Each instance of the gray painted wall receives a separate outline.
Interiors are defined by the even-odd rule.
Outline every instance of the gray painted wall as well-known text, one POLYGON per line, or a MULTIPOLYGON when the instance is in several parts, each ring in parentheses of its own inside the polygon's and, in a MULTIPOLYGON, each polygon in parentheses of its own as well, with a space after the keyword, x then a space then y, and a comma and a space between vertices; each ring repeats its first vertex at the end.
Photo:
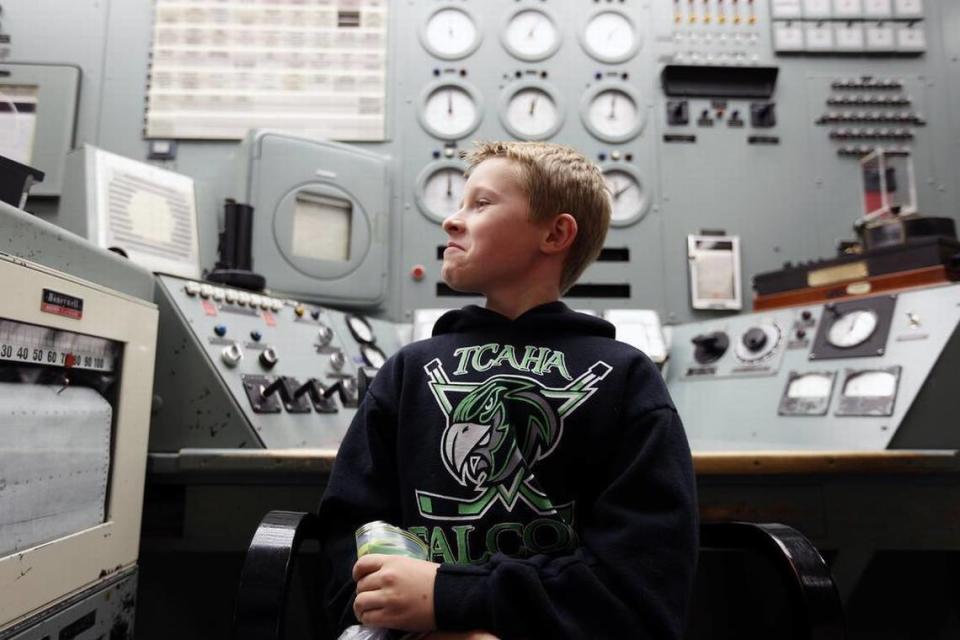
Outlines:
MULTIPOLYGON (((670 40, 672 1, 636 0, 600 5, 582 0, 464 0, 393 0, 391 26, 389 141, 362 146, 393 156, 397 173, 391 224, 391 295, 382 313, 401 320, 415 307, 460 305, 461 299, 438 299, 434 292, 439 270, 435 247, 444 239, 439 226, 420 214, 414 199, 414 179, 443 145, 417 125, 416 112, 422 88, 434 80, 434 67, 464 69, 485 98, 485 118, 472 137, 509 138, 497 116, 499 97, 514 71, 545 71, 565 99, 566 121, 553 140, 572 144, 590 155, 617 150, 634 154, 633 166, 641 172, 652 193, 655 207, 638 225, 611 231, 607 246, 630 248, 631 262, 595 265, 582 280, 597 283, 629 282, 632 287, 629 299, 573 300, 575 306, 597 308, 647 307, 658 309, 666 320, 681 322, 711 314, 690 310, 685 236, 702 228, 722 228, 743 238, 745 311, 749 308, 751 274, 778 268, 784 262, 831 256, 837 239, 848 236, 859 205, 856 160, 838 157, 824 127, 812 123, 823 112, 831 78, 869 75, 902 79, 930 125, 917 131, 914 147, 921 210, 958 217, 960 205, 960 4, 951 0, 926 0, 927 53, 918 57, 876 56, 776 56, 772 51, 766 1, 758 1, 757 52, 762 63, 781 67, 776 91, 779 125, 769 132, 781 138, 778 146, 749 146, 744 143, 749 130, 685 128, 699 137, 696 145, 665 144, 664 98, 659 87, 660 68, 679 48, 670 40), (587 133, 578 115, 580 97, 598 71, 628 72, 630 84, 641 92, 648 122, 641 136, 620 146, 602 143, 587 133), (636 58, 619 65, 602 65, 587 57, 576 41, 585 12, 607 6, 627 11, 637 22, 645 41, 636 58), (475 11, 486 35, 479 49, 464 60, 445 62, 431 58, 414 36, 430 10, 447 3, 475 11), (523 6, 541 7, 555 14, 565 38, 559 51, 543 63, 527 63, 512 59, 499 43, 499 33, 510 10, 523 6), (415 282, 407 274, 414 263, 427 266, 425 281, 415 282)), ((76 143, 88 143, 137 159, 146 159, 147 143, 142 137, 144 99, 151 35, 152 3, 145 0, 16 0, 4 3, 4 28, 13 38, 9 62, 77 63, 83 70, 76 143)), ((197 179, 202 266, 211 267, 216 257, 216 231, 221 199, 228 193, 234 143, 182 141, 177 159, 167 165, 197 179)), ((30 208, 41 215, 55 211, 56 201, 32 200, 30 208)))

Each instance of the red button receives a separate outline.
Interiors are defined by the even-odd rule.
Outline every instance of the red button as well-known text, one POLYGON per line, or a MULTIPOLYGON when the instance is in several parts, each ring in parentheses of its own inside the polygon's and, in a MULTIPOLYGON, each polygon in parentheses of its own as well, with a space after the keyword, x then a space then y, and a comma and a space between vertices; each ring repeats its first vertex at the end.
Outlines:
POLYGON ((425 274, 425 268, 421 265, 415 265, 411 270, 411 277, 416 281, 420 281, 424 278, 425 274))

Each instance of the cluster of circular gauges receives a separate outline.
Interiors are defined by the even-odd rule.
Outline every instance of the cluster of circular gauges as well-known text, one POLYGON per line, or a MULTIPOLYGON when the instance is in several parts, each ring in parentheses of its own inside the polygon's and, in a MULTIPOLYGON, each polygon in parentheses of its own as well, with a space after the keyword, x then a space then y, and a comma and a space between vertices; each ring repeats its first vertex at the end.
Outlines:
MULTIPOLYGON (((504 88, 499 105, 499 117, 505 129, 516 138, 526 140, 545 140, 555 135, 564 122, 565 114, 560 92, 550 83, 542 80, 521 80, 504 88)), ((645 114, 639 92, 625 82, 612 80, 597 83, 583 95, 579 110, 583 125, 597 139, 613 144, 627 142, 640 134, 645 124, 645 114)), ((479 91, 468 82, 457 79, 444 79, 428 85, 422 93, 419 114, 420 123, 428 133, 442 140, 457 140, 466 137, 478 127, 483 117, 482 97, 479 91)))
MULTIPOLYGON (((507 15, 506 23, 500 31, 502 45, 513 57, 525 61, 539 61, 551 57, 562 44, 563 35, 555 17, 547 9, 524 7, 507 15)), ((621 63, 634 56, 642 44, 641 35, 632 19, 624 12, 613 9, 602 9, 595 12, 588 18, 579 34, 580 43, 586 54, 603 63, 621 63)), ((433 56, 447 60, 461 59, 473 53, 481 44, 482 32, 477 19, 465 9, 447 6, 435 9, 429 16, 420 32, 421 43, 433 56)))
MULTIPOLYGON (((439 223, 457 210, 462 200, 466 181, 464 173, 465 166, 461 161, 452 159, 434 162, 425 167, 418 176, 415 197, 419 209, 430 220, 439 223)), ((612 203, 611 225, 623 227, 637 223, 647 214, 651 203, 651 197, 638 170, 631 165, 623 163, 605 163, 601 168, 610 193, 612 203)))
POLYGON ((361 356, 366 365, 374 369, 380 369, 385 363, 387 359, 386 355, 376 344, 376 335, 369 322, 363 316, 355 314, 347 314, 344 319, 351 334, 358 344, 361 356))

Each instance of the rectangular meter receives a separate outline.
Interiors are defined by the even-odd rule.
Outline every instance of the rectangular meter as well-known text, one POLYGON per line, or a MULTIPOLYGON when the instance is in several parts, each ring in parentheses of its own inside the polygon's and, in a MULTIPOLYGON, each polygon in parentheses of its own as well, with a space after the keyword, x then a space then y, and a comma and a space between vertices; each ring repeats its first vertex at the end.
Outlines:
POLYGON ((46 614, 49 606, 67 596, 96 586, 134 568, 138 553, 158 316, 154 305, 41 266, 0 254, 0 277, 5 293, 0 302, 0 472, 0 638, 14 625, 29 625, 46 614))

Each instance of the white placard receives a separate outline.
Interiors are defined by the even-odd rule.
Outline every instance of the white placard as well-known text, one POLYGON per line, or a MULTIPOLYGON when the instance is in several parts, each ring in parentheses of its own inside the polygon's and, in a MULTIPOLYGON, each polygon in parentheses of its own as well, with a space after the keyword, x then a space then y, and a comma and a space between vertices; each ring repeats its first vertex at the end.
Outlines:
POLYGON ((831 0, 803 0, 803 13, 805 18, 829 18, 831 15, 831 0))
POLYGON ((111 447, 112 407, 98 393, 89 388, 0 382, 0 469, 3 473, 0 495, 0 557, 104 523, 111 447))
POLYGON ((861 0, 834 0, 833 6, 835 18, 860 18, 863 14, 863 9, 861 0))
POLYGON ((888 23, 884 24, 867 24, 865 28, 865 33, 866 49, 872 51, 891 51, 895 49, 894 28, 888 23))
POLYGON ((921 52, 926 50, 925 31, 922 23, 916 24, 899 25, 896 32, 897 42, 897 50, 907 52, 921 52))
POLYGON ((281 129, 307 136, 346 141, 380 141, 386 138, 386 64, 388 31, 387 0, 302 0, 296 3, 225 3, 220 0, 157 0, 147 98, 146 136, 152 138, 242 139, 251 128, 281 129))
POLYGON ((863 13, 865 17, 874 18, 884 18, 892 16, 892 0, 864 0, 863 5, 863 13))
POLYGON ((802 7, 801 0, 771 0, 771 17, 774 19, 790 19, 802 17, 802 7))
POLYGON ((840 23, 835 25, 834 30, 835 49, 838 51, 862 51, 865 47, 863 26, 858 23, 840 23))
POLYGON ((896 16, 910 18, 922 18, 924 15, 923 0, 895 0, 894 6, 896 16))
POLYGON ((773 46, 775 51, 782 52, 798 52, 804 50, 804 36, 801 22, 775 22, 773 26, 773 46))
POLYGON ((806 23, 804 28, 805 50, 815 52, 828 52, 833 50, 834 46, 832 25, 828 23, 806 23))

